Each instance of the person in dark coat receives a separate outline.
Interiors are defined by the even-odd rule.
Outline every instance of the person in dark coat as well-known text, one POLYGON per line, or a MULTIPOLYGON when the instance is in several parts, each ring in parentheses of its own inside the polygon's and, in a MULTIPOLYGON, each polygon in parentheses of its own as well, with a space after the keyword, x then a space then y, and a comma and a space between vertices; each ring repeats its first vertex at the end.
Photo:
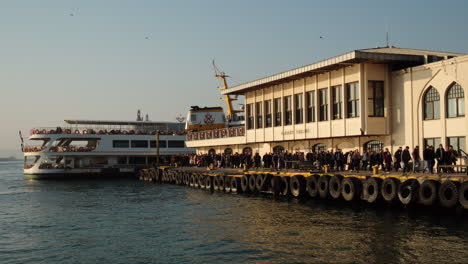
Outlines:
POLYGON ((334 154, 334 158, 336 165, 336 171, 342 171, 344 170, 344 166, 345 158, 341 150, 342 149, 337 149, 335 153, 334 154))
POLYGON ((409 146, 405 146, 407 147, 402 151, 401 156, 401 161, 402 161, 404 165, 403 170, 403 172, 410 172, 409 163, 409 162, 411 159, 411 155, 409 150, 409 146))
POLYGON ((395 152, 394 156, 395 160, 394 167, 395 171, 398 171, 401 167, 401 159, 402 147, 398 147, 400 148, 395 152))
POLYGON ((436 150, 435 155, 436 153, 437 166, 437 170, 438 174, 441 170, 444 172, 446 171, 445 168, 441 168, 438 166, 443 165, 444 165, 445 151, 442 144, 440 144, 438 149, 436 150))

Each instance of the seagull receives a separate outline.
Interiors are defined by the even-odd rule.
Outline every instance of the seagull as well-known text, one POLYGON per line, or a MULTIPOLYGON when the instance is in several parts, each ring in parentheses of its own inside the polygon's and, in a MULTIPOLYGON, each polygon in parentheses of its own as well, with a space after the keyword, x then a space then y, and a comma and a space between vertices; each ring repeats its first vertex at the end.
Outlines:
POLYGON ((320 39, 323 39, 325 37, 321 36, 320 35, 320 39))
POLYGON ((144 38, 148 40, 149 38, 150 37, 146 37, 144 38))
POLYGON ((74 16, 74 14, 72 13, 68 14, 71 16, 74 16))

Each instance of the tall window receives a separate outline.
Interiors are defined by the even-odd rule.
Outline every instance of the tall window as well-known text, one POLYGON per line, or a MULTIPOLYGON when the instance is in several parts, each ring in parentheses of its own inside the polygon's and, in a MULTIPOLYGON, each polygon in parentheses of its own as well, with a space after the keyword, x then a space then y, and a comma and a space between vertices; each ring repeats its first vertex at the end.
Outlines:
POLYGON ((272 126, 272 111, 271 107, 272 101, 270 100, 268 100, 264 102, 265 110, 265 127, 267 128, 272 126))
POLYGON ((432 88, 429 88, 424 97, 424 119, 426 120, 439 119, 440 117, 440 97, 438 92, 435 88, 431 87, 432 88))
POLYGON ((448 137, 447 140, 447 145, 449 146, 451 145, 455 151, 460 152, 459 150, 465 151, 466 153, 466 144, 465 137, 448 137))
POLYGON ((434 146, 432 147, 437 148, 441 142, 441 138, 425 138, 424 141, 424 147, 429 146, 434 146))
POLYGON ((460 117, 465 115, 464 100, 464 91, 462 87, 457 83, 454 83, 449 89, 447 93, 447 116, 448 118, 455 117, 460 117))
POLYGON ((318 90, 319 102, 319 121, 327 121, 328 119, 328 88, 323 88, 325 89, 320 89, 318 90))
POLYGON ((274 112, 275 116, 274 123, 275 128, 277 126, 281 126, 282 120, 281 122, 282 117, 281 104, 281 98, 275 98, 274 101, 274 112))
POLYGON ((247 104, 246 113, 247 111, 247 129, 253 129, 254 127, 254 117, 253 108, 253 104, 251 103, 252 104, 247 104))
POLYGON ((262 102, 257 102, 256 105, 256 110, 255 108, 256 114, 256 128, 262 128, 263 126, 263 115, 262 102))
POLYGON ((292 123, 292 96, 287 96, 285 97, 284 98, 284 115, 285 125, 291 125, 292 123))
POLYGON ((294 96, 295 112, 295 124, 302 124, 303 122, 303 94, 297 94, 294 96))
POLYGON ((359 117, 359 97, 360 99, 359 92, 359 83, 357 82, 353 82, 355 83, 350 83, 346 84, 347 102, 347 118, 359 117))
POLYGON ((315 92, 316 91, 306 92, 307 115, 307 121, 308 123, 313 122, 315 122, 315 92))
POLYGON ((331 88, 332 92, 333 110, 333 120, 341 119, 342 117, 342 87, 340 84, 339 86, 335 86, 331 88))
POLYGON ((382 81, 369 81, 368 84, 368 115, 372 117, 384 117, 384 82, 382 81))

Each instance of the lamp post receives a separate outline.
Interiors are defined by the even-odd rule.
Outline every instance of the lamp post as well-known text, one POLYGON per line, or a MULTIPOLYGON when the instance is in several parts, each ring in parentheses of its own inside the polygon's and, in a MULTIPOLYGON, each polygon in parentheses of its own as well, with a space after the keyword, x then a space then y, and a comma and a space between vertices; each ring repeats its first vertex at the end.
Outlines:
POLYGON ((156 168, 159 168, 160 158, 160 139, 159 141, 160 132, 158 129, 156 132, 156 168))

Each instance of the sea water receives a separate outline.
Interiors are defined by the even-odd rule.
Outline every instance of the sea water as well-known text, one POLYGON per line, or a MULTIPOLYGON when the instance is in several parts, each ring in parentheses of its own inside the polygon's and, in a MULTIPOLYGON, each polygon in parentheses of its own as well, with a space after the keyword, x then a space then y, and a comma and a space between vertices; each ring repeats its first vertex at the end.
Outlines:
POLYGON ((311 201, 302 201, 294 199, 274 199, 270 197, 215 193, 181 186, 143 182, 132 179, 51 181, 31 180, 24 177, 21 162, 1 162, 0 167, 0 264, 25 263, 261 263, 468 263, 468 222, 465 214, 455 214, 425 210, 421 212, 410 209, 342 203, 321 200, 311 201))

